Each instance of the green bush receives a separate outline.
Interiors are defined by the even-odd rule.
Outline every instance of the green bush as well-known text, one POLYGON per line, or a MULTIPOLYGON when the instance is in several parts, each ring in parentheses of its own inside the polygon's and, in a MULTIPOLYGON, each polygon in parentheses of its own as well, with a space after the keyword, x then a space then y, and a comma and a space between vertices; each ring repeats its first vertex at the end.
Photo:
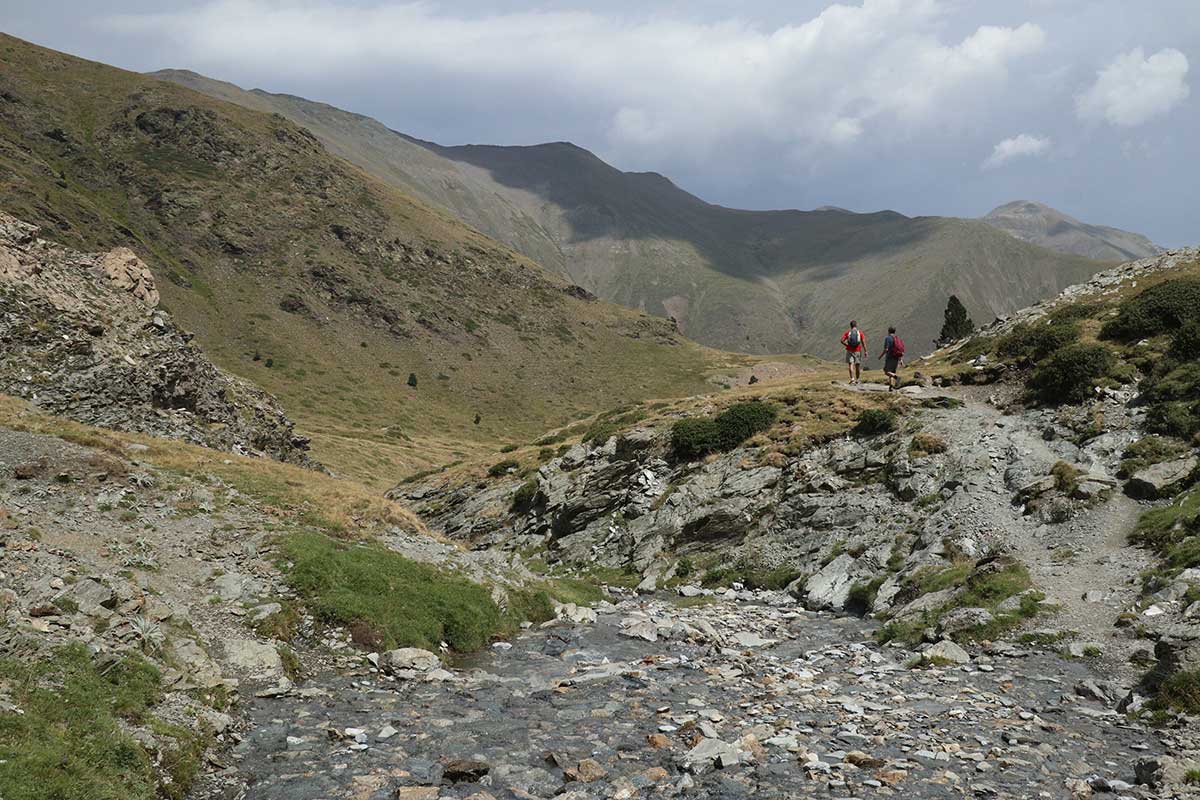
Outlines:
POLYGON ((518 461, 511 459, 506 459, 491 466, 488 470, 487 474, 491 477, 497 477, 503 475, 520 466, 518 461))
POLYGON ((719 449, 720 432, 714 418, 692 418, 677 421, 672 427, 671 442, 673 451, 677 457, 683 460, 694 460, 719 449))
POLYGON ((1079 329, 1075 323, 1067 321, 1052 323, 1022 324, 1015 327, 1011 332, 1000 339, 996 347, 997 356, 1026 366, 1037 363, 1059 350, 1078 341, 1079 329))
POLYGON ((1200 357, 1200 320, 1193 320, 1176 329, 1172 335, 1172 344, 1171 348, 1173 357, 1182 360, 1194 360, 1200 357))
POLYGON ((865 409, 860 413, 856 426, 851 430, 855 434, 861 436, 873 436, 896 430, 898 413, 889 409, 865 409))
POLYGON ((1096 383, 1109 375, 1117 364, 1115 354, 1107 346, 1096 344, 1073 344, 1056 351, 1036 368, 1029 381, 1029 387, 1039 401, 1051 404, 1084 402, 1092 396, 1092 390, 1096 383))
POLYGON ((672 427, 672 449, 678 459, 694 460, 710 453, 732 449, 759 432, 768 429, 774 422, 777 411, 771 406, 761 401, 750 401, 733 405, 714 417, 694 418, 679 420, 672 427))
POLYGON ((1163 374, 1154 373, 1142 386, 1143 400, 1147 406, 1147 428, 1153 432, 1186 439, 1200 433, 1200 360, 1176 365, 1174 361, 1163 364, 1163 374))
POLYGON ((521 485, 514 494, 512 500, 511 505, 512 511, 521 512, 528 510, 533 504, 536 498, 538 491, 538 484, 537 480, 531 478, 521 485))
POLYGON ((486 588, 468 580, 406 558, 382 547, 347 544, 313 532, 291 535, 282 544, 285 580, 318 619, 328 624, 346 625, 361 633, 355 639, 368 646, 380 648, 411 646, 437 651, 443 641, 459 653, 481 649, 508 624, 486 588))
POLYGON ((1123 301, 1118 308, 1118 315, 1103 326, 1101 333, 1103 338, 1131 341, 1173 332, 1193 320, 1200 320, 1200 279, 1190 278, 1169 279, 1123 301))

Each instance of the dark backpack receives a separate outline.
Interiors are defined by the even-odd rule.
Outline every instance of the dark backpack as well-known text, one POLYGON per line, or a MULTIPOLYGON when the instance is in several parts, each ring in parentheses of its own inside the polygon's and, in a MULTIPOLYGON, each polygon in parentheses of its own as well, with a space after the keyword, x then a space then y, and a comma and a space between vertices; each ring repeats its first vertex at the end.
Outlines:
POLYGON ((898 335, 892 334, 892 343, 890 351, 890 355, 896 358, 902 358, 905 353, 905 346, 903 340, 898 335))
POLYGON ((859 330, 856 328, 850 330, 847 341, 848 345, 851 349, 857 349, 861 343, 861 335, 859 330))

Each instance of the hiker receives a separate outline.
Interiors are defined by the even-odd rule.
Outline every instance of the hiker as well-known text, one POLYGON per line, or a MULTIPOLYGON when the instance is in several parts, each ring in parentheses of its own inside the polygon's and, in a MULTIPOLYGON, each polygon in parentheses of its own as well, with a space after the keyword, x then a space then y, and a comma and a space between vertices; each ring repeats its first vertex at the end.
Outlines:
POLYGON ((889 326, 888 333, 883 342, 883 349, 878 358, 884 360, 884 372, 888 379, 889 392, 899 389, 898 369, 902 365, 905 352, 905 346, 903 340, 897 335, 895 326, 889 326))
POLYGON ((846 361, 850 378, 849 383, 852 385, 861 383, 862 357, 867 354, 867 340, 865 334, 857 327, 857 322, 852 320, 849 329, 843 334, 841 341, 846 350, 846 361))

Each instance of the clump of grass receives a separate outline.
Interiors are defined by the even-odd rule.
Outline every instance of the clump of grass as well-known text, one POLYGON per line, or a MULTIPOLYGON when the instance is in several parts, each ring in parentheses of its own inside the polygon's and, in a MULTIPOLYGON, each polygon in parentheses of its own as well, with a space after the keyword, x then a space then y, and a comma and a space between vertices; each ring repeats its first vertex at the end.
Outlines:
POLYGON ((932 433, 922 432, 914 435, 909 445, 908 450, 909 455, 914 458, 921 458, 945 452, 948 446, 944 439, 932 433))
POLYGON ((886 576, 878 576, 866 582, 856 582, 851 586, 845 608, 853 613, 865 614, 871 611, 874 605, 879 589, 886 580, 886 576))
POLYGON ((1055 487, 1060 491, 1068 494, 1074 491, 1078 486, 1078 481, 1083 472, 1073 465, 1065 461, 1060 460, 1053 465, 1050 471, 1050 476, 1054 478, 1055 482, 1055 487))
POLYGON ((701 585, 707 588, 724 587, 739 583, 749 589, 757 589, 781 591, 804 574, 790 566, 784 565, 771 567, 763 566, 748 558, 741 558, 732 564, 708 569, 701 578, 701 585))
POLYGON ((877 632, 876 637, 881 643, 896 640, 911 644, 918 643, 925 628, 934 627, 943 615, 957 608, 983 608, 994 614, 990 622, 954 634, 955 640, 968 641, 994 639, 1040 612, 1043 596, 1032 592, 1024 595, 1017 609, 1001 612, 995 610, 1003 601, 1027 591, 1031 586, 1031 579, 1025 566, 1015 561, 1002 561, 979 564, 967 561, 946 568, 921 570, 912 575, 898 596, 908 601, 930 593, 953 588, 959 589, 950 600, 913 618, 890 621, 877 632))
POLYGON ((313 532, 289 535, 281 544, 285 579, 320 621, 349 626, 358 642, 368 647, 385 648, 408 646, 437 650, 442 641, 458 652, 476 651, 507 629, 508 622, 484 586, 412 560, 378 546, 350 545, 313 532))
POLYGON ((518 513, 526 511, 532 506, 537 496, 539 488, 536 478, 530 478, 521 485, 514 494, 511 503, 511 510, 518 513))
POLYGON ((758 433, 769 429, 775 422, 777 411, 772 405, 756 400, 732 405, 714 417, 694 418, 679 420, 672 428, 672 448, 676 456, 683 460, 693 460, 709 453, 730 450, 758 433))
POLYGON ((1200 714, 1200 670, 1194 671, 1185 671, 1174 673, 1157 683, 1156 692, 1153 703, 1156 707, 1178 711, 1187 714, 1200 714))
POLYGON ((852 431, 856 436, 874 436, 893 431, 897 428, 898 413, 891 409, 864 409, 859 415, 857 423, 852 431))
POLYGON ((1119 475, 1123 477, 1129 477, 1144 468, 1173 459, 1186 453, 1188 449, 1182 442, 1176 440, 1155 435, 1151 435, 1142 438, 1131 444, 1123 453, 1119 475))
POLYGON ((84 798, 91 800, 152 800, 157 797, 182 798, 187 792, 204 748, 204 738, 184 729, 163 725, 149 713, 163 697, 159 672, 139 656, 129 655, 101 673, 82 644, 62 646, 49 656, 29 663, 11 659, 0 661, 0 673, 4 674, 14 702, 24 713, 0 713, 0 782, 6 798, 84 798), (167 744, 162 753, 158 770, 144 747, 128 733, 127 724, 148 726, 167 744))

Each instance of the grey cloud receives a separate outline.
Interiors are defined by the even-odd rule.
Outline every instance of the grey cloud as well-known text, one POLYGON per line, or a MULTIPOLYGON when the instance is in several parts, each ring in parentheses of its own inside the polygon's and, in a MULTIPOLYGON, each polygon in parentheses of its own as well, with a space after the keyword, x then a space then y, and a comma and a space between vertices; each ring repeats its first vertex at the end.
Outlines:
POLYGON ((409 3, 332 0, 253 0, 162 3, 116 0, 83 13, 64 0, 0 0, 8 31, 43 44, 134 69, 187 67, 246 86, 296 93, 374 116, 396 129, 447 143, 573 140, 623 168, 661 171, 710 201, 745 207, 811 207, 828 203, 864 210, 888 207, 910 214, 978 215, 1003 201, 1027 196, 1043 200, 1083 219, 1140 230, 1166 244, 1200 241, 1187 173, 1198 162, 1200 114, 1175 61, 1159 71, 1175 76, 1147 109, 1121 102, 1120 81, 1112 81, 1089 119, 1143 118, 1138 126, 1088 123, 1077 117, 1076 103, 1122 55, 1141 47, 1146 61, 1168 48, 1194 63, 1200 50, 1200 4, 1187 0, 1132 4, 1119 0, 866 0, 856 3, 690 0, 647 4, 624 0, 516 0, 409 3), (1053 142, 1052 158, 997 157, 997 144, 1020 134, 1053 142), (979 170, 996 157, 1004 168, 979 170))

